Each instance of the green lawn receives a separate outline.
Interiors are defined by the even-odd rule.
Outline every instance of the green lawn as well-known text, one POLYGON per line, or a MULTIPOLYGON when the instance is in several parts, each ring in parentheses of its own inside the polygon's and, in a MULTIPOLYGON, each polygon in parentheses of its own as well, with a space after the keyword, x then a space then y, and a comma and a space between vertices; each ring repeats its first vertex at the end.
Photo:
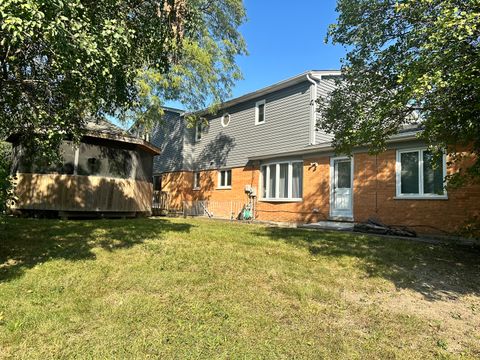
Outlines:
POLYGON ((345 233, 321 232, 202 220, 165 219, 71 221, 13 219, 4 227, 0 226, 0 358, 86 358, 93 359, 116 358, 272 359, 345 358, 369 359, 406 358, 480 358, 480 253, 473 250, 345 233))

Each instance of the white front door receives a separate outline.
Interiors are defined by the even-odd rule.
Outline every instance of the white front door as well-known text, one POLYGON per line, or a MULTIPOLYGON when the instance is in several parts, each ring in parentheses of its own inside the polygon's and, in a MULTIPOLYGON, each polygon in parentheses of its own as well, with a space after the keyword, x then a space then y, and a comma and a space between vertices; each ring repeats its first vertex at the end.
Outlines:
POLYGON ((331 158, 331 202, 330 200, 331 209, 330 214, 332 218, 353 218, 353 190, 352 185, 353 181, 352 177, 352 162, 351 158, 331 158))

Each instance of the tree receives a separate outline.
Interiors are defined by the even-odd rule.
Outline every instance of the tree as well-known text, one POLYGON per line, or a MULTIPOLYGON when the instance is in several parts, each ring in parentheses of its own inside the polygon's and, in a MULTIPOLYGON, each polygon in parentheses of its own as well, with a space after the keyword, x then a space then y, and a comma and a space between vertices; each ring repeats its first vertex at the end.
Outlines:
POLYGON ((148 114, 161 99, 180 99, 188 101, 196 106, 206 99, 217 98, 230 91, 232 80, 240 77, 235 61, 236 55, 245 53, 245 44, 237 29, 246 16, 241 0, 147 0, 143 1, 125 0, 97 1, 73 0, 3 0, 0 4, 0 138, 15 132, 21 134, 21 142, 29 149, 34 149, 36 156, 52 157, 57 151, 59 143, 68 134, 77 140, 82 134, 85 117, 89 115, 115 114, 120 117, 130 114, 148 114))
POLYGON ((338 22, 329 28, 327 39, 347 47, 347 55, 342 66, 343 78, 328 98, 319 99, 319 107, 322 117, 318 127, 334 134, 334 145, 339 152, 350 153, 353 147, 367 144, 373 153, 384 150, 386 140, 405 126, 412 123, 418 124, 422 130, 420 136, 438 154, 445 149, 457 161, 463 160, 454 155, 459 148, 468 148, 475 161, 461 175, 451 179, 452 183, 462 179, 480 179, 480 0, 339 0, 337 4, 338 22))
MULTIPOLYGON (((160 118, 163 112, 161 105, 166 100, 179 100, 191 112, 203 110, 210 104, 210 112, 214 112, 221 101, 231 95, 231 89, 235 82, 243 77, 235 61, 237 55, 246 53, 244 40, 238 32, 237 28, 245 20, 245 11, 241 0, 224 0, 222 1, 208 1, 198 8, 203 13, 209 13, 204 22, 196 23, 196 31, 192 36, 183 39, 179 58, 177 62, 169 68, 169 72, 163 72, 156 68, 151 67, 141 71, 137 79, 139 94, 138 100, 133 107, 118 115, 121 120, 134 122, 139 127, 149 130, 160 118)), ((191 117, 191 123, 199 119, 191 117)))

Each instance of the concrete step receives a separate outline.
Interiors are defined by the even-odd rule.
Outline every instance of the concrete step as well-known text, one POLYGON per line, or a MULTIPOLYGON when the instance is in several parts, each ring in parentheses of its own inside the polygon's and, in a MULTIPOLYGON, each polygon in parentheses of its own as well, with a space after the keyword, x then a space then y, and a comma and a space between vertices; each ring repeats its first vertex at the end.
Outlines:
POLYGON ((300 228, 315 229, 334 230, 353 231, 354 225, 353 221, 352 222, 330 221, 318 221, 320 222, 299 225, 298 227, 300 228))

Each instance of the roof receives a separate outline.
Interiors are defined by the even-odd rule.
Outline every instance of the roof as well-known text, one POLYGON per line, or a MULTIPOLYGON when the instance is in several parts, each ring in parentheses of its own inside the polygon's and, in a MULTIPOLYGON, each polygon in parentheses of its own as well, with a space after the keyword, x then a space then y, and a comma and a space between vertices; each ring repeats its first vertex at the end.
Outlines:
POLYGON ((157 155, 161 153, 160 149, 149 142, 137 137, 133 136, 126 131, 102 117, 98 117, 94 118, 89 118, 86 123, 86 136, 109 140, 133 144, 137 145, 145 151, 157 155))
MULTIPOLYGON (((255 98, 263 96, 272 92, 280 90, 305 81, 308 81, 308 76, 318 81, 322 79, 322 77, 327 76, 341 76, 341 70, 311 70, 302 73, 293 77, 280 81, 271 85, 260 89, 226 101, 220 104, 220 109, 226 108, 255 98)), ((200 115, 206 114, 209 110, 203 110, 197 112, 189 113, 200 115)))
POLYGON ((87 119, 85 127, 87 131, 98 132, 119 135, 119 134, 128 135, 128 133, 120 127, 116 125, 102 117, 91 117, 87 119))
MULTIPOLYGON (((142 139, 133 136, 121 128, 102 117, 87 117, 85 128, 86 132, 85 136, 93 138, 97 138, 126 143, 135 144, 145 151, 157 155, 161 153, 160 149, 152 144, 142 139)), ((19 134, 16 134, 12 134, 5 140, 9 142, 17 142, 19 134)))
POLYGON ((181 114, 185 113, 185 110, 180 109, 171 107, 163 106, 162 107, 163 110, 176 113, 181 114))

